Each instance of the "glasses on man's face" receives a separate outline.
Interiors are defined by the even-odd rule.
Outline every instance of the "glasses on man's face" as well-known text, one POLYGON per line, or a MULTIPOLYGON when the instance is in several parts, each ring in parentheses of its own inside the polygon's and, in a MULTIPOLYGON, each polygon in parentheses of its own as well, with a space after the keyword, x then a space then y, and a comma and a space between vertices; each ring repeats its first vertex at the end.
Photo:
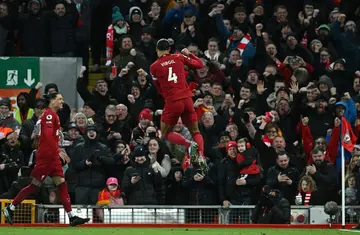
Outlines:
POLYGON ((109 118, 115 118, 117 116, 115 115, 105 115, 109 118))
POLYGON ((316 145, 325 145, 325 142, 323 141, 316 141, 316 143, 315 141, 316 145))

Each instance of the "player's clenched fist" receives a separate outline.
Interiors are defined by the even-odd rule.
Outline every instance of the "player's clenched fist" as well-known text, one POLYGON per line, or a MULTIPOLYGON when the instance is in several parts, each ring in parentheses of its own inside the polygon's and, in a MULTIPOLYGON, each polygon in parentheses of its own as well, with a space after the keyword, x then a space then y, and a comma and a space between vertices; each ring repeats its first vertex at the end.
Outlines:
POLYGON ((181 50, 181 53, 187 56, 191 54, 191 52, 186 48, 185 48, 181 50))

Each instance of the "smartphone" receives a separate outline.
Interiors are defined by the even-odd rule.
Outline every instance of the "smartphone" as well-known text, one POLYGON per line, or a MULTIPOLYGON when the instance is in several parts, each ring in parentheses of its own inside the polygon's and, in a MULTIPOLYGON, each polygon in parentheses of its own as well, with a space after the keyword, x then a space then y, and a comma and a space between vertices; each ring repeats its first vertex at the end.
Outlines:
POLYGON ((139 173, 134 173, 133 172, 132 177, 139 177, 139 173))
POLYGON ((226 94, 225 97, 226 99, 230 99, 231 97, 231 95, 230 94, 226 94))
POLYGON ((150 132, 149 134, 148 132, 148 137, 153 138, 157 137, 156 136, 156 132, 150 132))

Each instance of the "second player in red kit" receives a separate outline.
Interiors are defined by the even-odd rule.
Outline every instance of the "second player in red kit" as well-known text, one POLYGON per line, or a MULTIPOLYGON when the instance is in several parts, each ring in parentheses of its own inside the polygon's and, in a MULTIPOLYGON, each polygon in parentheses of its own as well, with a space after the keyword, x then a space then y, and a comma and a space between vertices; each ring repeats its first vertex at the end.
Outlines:
POLYGON ((165 101, 165 105, 162 113, 161 122, 161 132, 165 139, 174 144, 186 146, 189 150, 191 162, 195 162, 197 158, 202 163, 203 173, 206 173, 203 153, 204 147, 203 139, 198 128, 198 122, 196 113, 193 105, 192 92, 189 88, 186 79, 185 70, 185 66, 190 68, 199 69, 204 67, 203 62, 197 57, 191 53, 186 48, 182 50, 182 54, 170 54, 171 46, 169 42, 165 39, 160 39, 157 44, 157 53, 159 58, 151 65, 150 70, 155 85, 160 94, 162 95, 165 101), (185 125, 189 130, 193 138, 194 142, 186 140, 182 135, 173 131, 173 128, 177 123, 180 117, 185 125))
POLYGON ((55 93, 48 94, 49 107, 44 112, 39 121, 40 129, 40 141, 38 150, 36 152, 36 161, 35 166, 31 173, 33 178, 31 183, 20 191, 11 204, 4 209, 3 212, 7 223, 13 224, 13 214, 16 207, 25 199, 29 196, 39 191, 42 183, 47 176, 51 177, 53 182, 57 187, 59 197, 63 205, 65 210, 68 214, 70 221, 70 225, 74 226, 86 223, 90 219, 84 219, 74 215, 72 211, 70 199, 68 192, 67 185, 65 181, 62 166, 62 161, 65 163, 69 163, 70 159, 66 154, 60 150, 59 145, 61 132, 60 127, 60 121, 57 113, 63 106, 63 98, 61 94, 55 93))

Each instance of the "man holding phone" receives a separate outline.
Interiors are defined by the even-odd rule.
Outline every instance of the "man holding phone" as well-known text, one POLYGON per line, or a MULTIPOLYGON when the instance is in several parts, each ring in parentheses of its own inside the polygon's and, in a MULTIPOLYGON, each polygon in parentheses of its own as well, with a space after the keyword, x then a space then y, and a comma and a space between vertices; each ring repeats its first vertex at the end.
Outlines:
POLYGON ((162 178, 160 173, 156 173, 150 165, 150 161, 148 157, 148 151, 142 146, 137 146, 131 156, 133 158, 134 164, 126 169, 124 175, 121 185, 122 186, 121 191, 127 195, 127 204, 132 205, 160 205, 164 204, 165 200, 164 195, 162 178))

